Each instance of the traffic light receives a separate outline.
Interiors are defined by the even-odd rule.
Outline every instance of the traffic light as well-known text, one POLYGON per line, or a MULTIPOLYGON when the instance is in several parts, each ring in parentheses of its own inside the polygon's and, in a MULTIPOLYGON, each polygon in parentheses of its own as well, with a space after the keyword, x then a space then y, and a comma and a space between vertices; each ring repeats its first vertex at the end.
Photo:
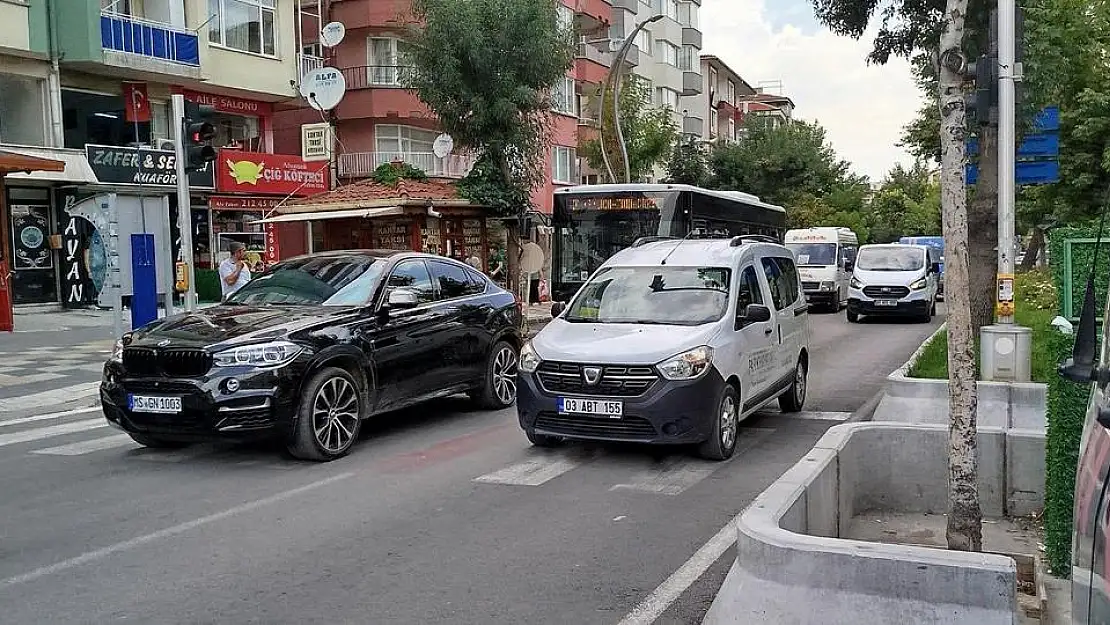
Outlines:
POLYGON ((975 88, 968 98, 966 105, 969 125, 985 126, 997 124, 998 86, 998 56, 994 53, 981 55, 968 65, 968 74, 974 77, 975 88))
POLYGON ((209 120, 214 111, 214 107, 210 105, 202 105, 186 101, 183 122, 183 137, 186 168, 187 172, 197 171, 205 169, 208 163, 216 160, 216 152, 209 142, 215 137, 215 127, 209 120))

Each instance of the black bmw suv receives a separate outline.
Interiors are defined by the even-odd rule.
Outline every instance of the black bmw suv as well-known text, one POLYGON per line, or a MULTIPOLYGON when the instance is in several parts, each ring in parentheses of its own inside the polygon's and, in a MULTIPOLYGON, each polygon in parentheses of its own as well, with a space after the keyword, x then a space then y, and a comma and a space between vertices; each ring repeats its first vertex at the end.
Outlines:
POLYGON ((210 439, 276 436, 285 442, 292 456, 321 462, 348 454, 366 417, 448 395, 465 393, 485 408, 500 409, 514 404, 522 314, 514 296, 465 264, 443 257, 410 252, 368 250, 320 253, 284 260, 215 307, 158 320, 123 336, 106 365, 100 392, 105 418, 145 447, 175 447, 210 439))

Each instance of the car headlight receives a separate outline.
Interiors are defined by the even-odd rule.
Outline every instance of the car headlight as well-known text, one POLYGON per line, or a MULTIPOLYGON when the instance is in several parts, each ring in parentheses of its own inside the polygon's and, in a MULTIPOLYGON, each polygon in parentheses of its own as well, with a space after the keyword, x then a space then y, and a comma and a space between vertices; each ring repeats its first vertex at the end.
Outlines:
POLYGON ((928 284, 926 278, 921 278, 909 285, 911 290, 921 290, 926 288, 928 284))
POLYGON ((864 284, 853 275, 850 282, 850 287, 857 289, 863 289, 864 284))
POLYGON ((122 356, 124 347, 124 343, 122 338, 115 342, 113 348, 109 361, 117 363, 122 363, 122 356))
POLYGON ((238 347, 218 352, 213 357, 213 361, 216 366, 227 367, 237 366, 278 367, 287 364, 304 350, 301 346, 285 341, 275 341, 238 347))
POLYGON ((521 372, 530 374, 535 372, 541 363, 541 359, 535 351, 530 342, 527 342, 520 351, 518 367, 521 372))
POLYGON ((669 380, 689 380, 699 377, 709 369, 713 361, 714 348, 707 346, 700 346, 655 365, 663 377, 669 380))
POLYGON ((830 291, 834 290, 835 286, 834 282, 830 281, 821 281, 819 287, 819 291, 830 291))

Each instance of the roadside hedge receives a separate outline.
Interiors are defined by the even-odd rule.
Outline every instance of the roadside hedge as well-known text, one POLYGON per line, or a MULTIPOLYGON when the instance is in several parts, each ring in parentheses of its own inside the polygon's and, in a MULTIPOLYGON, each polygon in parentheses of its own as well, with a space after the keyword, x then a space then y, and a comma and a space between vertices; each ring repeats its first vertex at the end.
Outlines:
MULTIPOLYGON (((1044 518, 1046 558, 1054 575, 1065 577, 1070 576, 1075 482, 1080 443, 1090 390, 1089 385, 1077 384, 1055 375, 1047 381, 1047 412, 1045 502, 1044 518)), ((1064 244, 1065 239, 1097 237, 1097 228, 1055 228, 1050 232, 1049 253, 1052 270, 1059 294, 1058 311, 1063 316, 1063 297, 1065 265, 1064 244)), ((1076 315, 1081 308, 1087 276, 1093 260, 1094 244, 1072 245, 1072 294, 1076 315)), ((1103 311, 1110 272, 1110 242, 1104 243, 1096 273, 1096 299, 1099 311, 1103 311)), ((1070 357, 1075 336, 1050 331, 1046 348, 1058 363, 1070 357)))

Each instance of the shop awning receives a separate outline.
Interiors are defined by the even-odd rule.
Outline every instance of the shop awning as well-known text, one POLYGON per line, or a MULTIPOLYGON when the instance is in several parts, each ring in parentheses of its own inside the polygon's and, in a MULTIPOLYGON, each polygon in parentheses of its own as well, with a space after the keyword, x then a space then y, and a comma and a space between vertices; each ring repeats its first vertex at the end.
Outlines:
POLYGON ((0 171, 6 172, 21 171, 37 171, 60 172, 64 171, 66 167, 66 163, 62 161, 38 157, 7 151, 0 151, 0 171))
POLYGON ((295 213, 276 216, 251 222, 252 223, 282 223, 312 221, 348 218, 369 218, 399 215, 404 214, 402 207, 392 206, 390 207, 366 208, 350 210, 327 211, 295 213))
MULTIPOLYGON (((10 171, 31 172, 29 173, 10 173, 5 177, 9 180, 31 180, 80 184, 97 184, 99 181, 93 171, 83 150, 73 150, 57 148, 32 148, 20 147, 14 150, 10 149, 0 153, 4 155, 10 155, 14 161, 44 162, 55 162, 60 164, 50 168, 30 167, 16 167, 6 168, 10 171)), ((0 170, 5 170, 4 157, 0 155, 0 170)))

